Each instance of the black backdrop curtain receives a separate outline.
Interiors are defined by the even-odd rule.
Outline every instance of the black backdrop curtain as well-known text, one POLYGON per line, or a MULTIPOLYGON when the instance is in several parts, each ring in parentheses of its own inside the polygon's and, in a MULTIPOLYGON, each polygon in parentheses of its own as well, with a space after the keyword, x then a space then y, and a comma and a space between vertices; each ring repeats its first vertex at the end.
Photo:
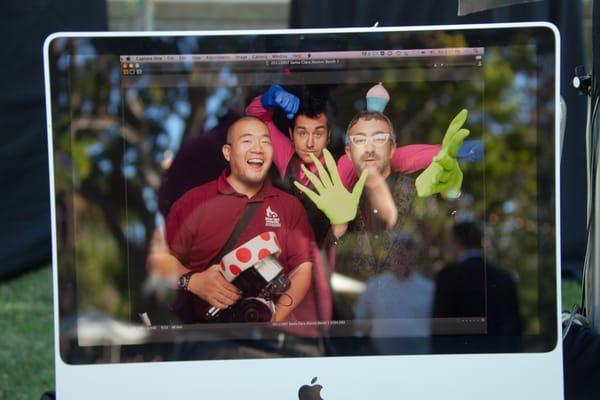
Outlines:
POLYGON ((377 22, 382 26, 399 26, 540 21, 550 21, 560 29, 562 50, 561 59, 561 94, 567 103, 568 115, 562 156, 561 173, 562 186, 561 191, 562 211, 561 215, 563 272, 581 279, 583 261, 585 253, 585 210, 586 206, 585 187, 585 115, 586 99, 570 86, 575 67, 584 64, 583 26, 582 5, 580 0, 548 0, 524 4, 518 4, 463 16, 457 16, 458 1, 422 0, 418 1, 400 0, 393 1, 381 0, 348 0, 341 2, 314 0, 292 0, 290 18, 291 28, 364 27, 372 26, 377 22))
POLYGON ((0 69, 0 189, 2 194, 0 198, 0 279, 24 270, 49 263, 50 252, 49 181, 48 177, 46 127, 44 92, 42 48, 44 40, 49 34, 58 31, 107 30, 107 13, 105 0, 29 0, 25 1, 3 1, 0 7, 0 57, 2 61, 0 69))

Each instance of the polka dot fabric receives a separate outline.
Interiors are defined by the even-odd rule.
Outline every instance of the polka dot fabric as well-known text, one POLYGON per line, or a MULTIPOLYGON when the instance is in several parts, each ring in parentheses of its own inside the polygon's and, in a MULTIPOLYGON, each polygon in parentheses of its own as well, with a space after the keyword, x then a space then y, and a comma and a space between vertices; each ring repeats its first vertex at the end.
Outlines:
POLYGON ((264 232, 243 244, 238 247, 224 256, 221 262, 221 269, 224 276, 229 282, 233 281, 240 273, 249 268, 261 260, 270 255, 277 257, 281 251, 276 235, 273 231, 264 232))

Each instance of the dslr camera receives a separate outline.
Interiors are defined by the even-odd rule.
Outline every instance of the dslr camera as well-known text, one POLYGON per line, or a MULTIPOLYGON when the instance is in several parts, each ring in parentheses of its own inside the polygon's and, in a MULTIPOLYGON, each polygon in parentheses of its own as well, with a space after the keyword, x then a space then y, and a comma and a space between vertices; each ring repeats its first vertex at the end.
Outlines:
POLYGON ((225 255, 221 261, 221 272, 227 280, 237 287, 242 293, 242 299, 227 309, 212 307, 205 313, 205 319, 210 322, 266 322, 270 321, 275 310, 275 303, 290 286, 290 282, 277 258, 281 250, 274 232, 264 232, 225 255))

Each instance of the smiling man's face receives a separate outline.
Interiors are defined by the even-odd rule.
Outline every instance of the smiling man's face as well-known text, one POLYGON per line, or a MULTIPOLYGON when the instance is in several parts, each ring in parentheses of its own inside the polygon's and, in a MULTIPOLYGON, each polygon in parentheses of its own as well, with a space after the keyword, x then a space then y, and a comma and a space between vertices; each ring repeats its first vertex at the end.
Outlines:
POLYGON ((233 124, 228 133, 228 143, 223 146, 223 153, 227 161, 229 161, 231 171, 228 178, 239 184, 249 187, 260 187, 265 180, 272 162, 273 150, 270 135, 266 125, 258 119, 246 117, 239 120, 233 124))
POLYGON ((329 140, 329 129, 326 115, 322 113, 312 118, 302 114, 298 115, 294 123, 294 127, 290 132, 290 136, 296 153, 304 163, 308 164, 312 163, 310 156, 311 153, 318 159, 321 157, 323 150, 327 145, 329 140))
POLYGON ((347 133, 349 141, 345 149, 346 153, 353 163, 358 175, 365 169, 371 170, 375 170, 384 176, 390 175, 390 161, 394 148, 394 143, 392 130, 386 120, 373 118, 367 120, 362 118, 349 128, 347 133))

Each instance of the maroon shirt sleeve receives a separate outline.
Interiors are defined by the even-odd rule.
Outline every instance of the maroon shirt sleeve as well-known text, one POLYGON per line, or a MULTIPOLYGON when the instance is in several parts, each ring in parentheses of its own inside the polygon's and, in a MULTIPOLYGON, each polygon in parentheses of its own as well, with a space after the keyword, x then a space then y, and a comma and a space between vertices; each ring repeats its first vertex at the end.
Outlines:
POLYGON ((188 193, 178 200, 171 208, 166 220, 166 238, 168 246, 172 255, 176 257, 183 264, 187 264, 189 257, 189 253, 193 245, 193 238, 192 234, 187 227, 187 221, 191 211, 188 193))
POLYGON ((314 241, 313 231, 308 222, 306 212, 299 201, 295 197, 290 196, 289 202, 291 210, 290 215, 290 224, 288 228, 288 236, 286 239, 286 246, 285 253, 286 263, 292 270, 301 264, 308 261, 312 261, 311 252, 311 246, 314 241))

